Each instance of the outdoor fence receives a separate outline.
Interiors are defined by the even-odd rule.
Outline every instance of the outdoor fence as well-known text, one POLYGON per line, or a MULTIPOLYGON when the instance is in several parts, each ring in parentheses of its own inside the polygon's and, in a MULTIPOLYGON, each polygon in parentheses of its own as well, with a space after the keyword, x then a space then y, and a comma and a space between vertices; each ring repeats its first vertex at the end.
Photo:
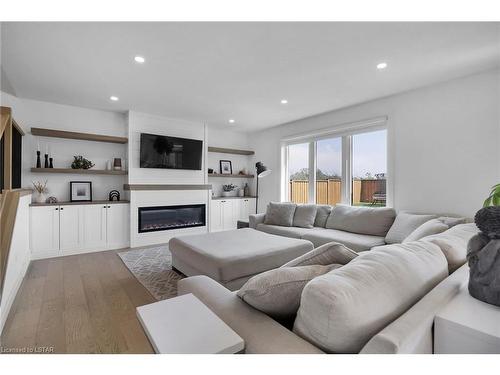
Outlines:
MULTIPOLYGON (((353 198, 353 204, 364 203, 369 203, 373 202, 373 197, 375 193, 386 194, 386 179, 369 179, 357 180, 353 180, 353 186, 352 190, 353 198)), ((330 179, 326 180, 316 180, 316 203, 333 205, 341 201, 341 179, 330 179)), ((294 180, 289 182, 289 196, 291 201, 297 203, 308 203, 308 188, 309 184, 308 180, 294 180)))

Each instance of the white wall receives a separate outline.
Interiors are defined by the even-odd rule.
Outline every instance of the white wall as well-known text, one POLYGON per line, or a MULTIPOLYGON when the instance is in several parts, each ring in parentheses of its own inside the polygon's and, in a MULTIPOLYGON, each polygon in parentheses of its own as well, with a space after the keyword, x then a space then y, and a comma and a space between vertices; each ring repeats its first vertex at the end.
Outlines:
POLYGON ((30 261, 29 238, 29 205, 31 202, 31 195, 26 195, 20 198, 20 199, 15 221, 11 244, 4 282, 3 291, 1 294, 0 309, 0 333, 1 333, 18 290, 26 273, 30 261))
MULTIPOLYGON (((81 155, 94 162, 96 169, 105 169, 106 162, 116 157, 126 159, 128 146, 116 144, 32 136, 30 132, 31 127, 47 128, 61 130, 119 136, 127 136, 125 115, 120 113, 88 109, 79 107, 62 105, 18 98, 2 92, 2 105, 12 107, 14 117, 26 134, 23 138, 23 160, 22 187, 31 188, 32 181, 43 181, 48 180, 49 195, 54 196, 60 201, 69 201, 69 181, 92 181, 93 189, 93 196, 95 200, 106 199, 110 190, 117 189, 123 194, 123 185, 126 181, 126 176, 116 176, 48 174, 31 173, 29 169, 36 166, 36 150, 39 142, 42 153, 42 167, 43 165, 43 155, 48 145, 50 149, 50 154, 54 159, 54 168, 69 168, 74 155, 81 155)), ((128 163, 124 163, 126 168, 128 163)))
POLYGON ((395 208, 423 212, 453 213, 471 216, 480 208, 492 185, 500 181, 500 117, 499 112, 500 71, 493 70, 389 97, 304 119, 252 134, 249 141, 256 151, 255 160, 262 160, 274 172, 260 181, 259 211, 264 211, 267 202, 280 199, 280 140, 292 135, 381 116, 388 116, 388 147, 390 151, 389 169, 392 173, 394 192, 392 199, 395 208))

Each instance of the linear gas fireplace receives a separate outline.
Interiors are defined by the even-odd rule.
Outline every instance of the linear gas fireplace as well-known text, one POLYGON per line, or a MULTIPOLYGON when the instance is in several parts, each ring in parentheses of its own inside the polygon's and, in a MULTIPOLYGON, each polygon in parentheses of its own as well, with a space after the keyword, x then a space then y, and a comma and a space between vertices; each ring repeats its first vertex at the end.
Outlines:
POLYGON ((177 229, 204 226, 206 225, 206 209, 205 204, 196 204, 192 205, 161 206, 157 207, 138 207, 138 229, 139 233, 177 229))

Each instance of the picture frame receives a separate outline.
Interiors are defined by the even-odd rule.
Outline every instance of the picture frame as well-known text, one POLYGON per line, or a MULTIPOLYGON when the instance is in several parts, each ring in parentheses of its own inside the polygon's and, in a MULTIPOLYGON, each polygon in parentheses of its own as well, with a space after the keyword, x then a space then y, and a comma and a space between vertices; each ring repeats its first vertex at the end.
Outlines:
POLYGON ((70 202, 83 202, 92 201, 92 181, 70 181, 70 202))
POLYGON ((229 160, 220 160, 220 174, 226 174, 231 175, 232 173, 232 162, 229 160))

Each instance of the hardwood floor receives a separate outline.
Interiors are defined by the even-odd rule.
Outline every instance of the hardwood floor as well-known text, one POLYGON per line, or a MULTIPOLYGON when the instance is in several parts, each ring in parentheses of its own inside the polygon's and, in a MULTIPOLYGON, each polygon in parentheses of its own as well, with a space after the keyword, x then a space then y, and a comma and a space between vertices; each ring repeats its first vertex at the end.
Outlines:
POLYGON ((124 265, 115 250, 103 252, 32 261, 29 269, 12 307, 1 338, 2 348, 47 348, 55 353, 154 353, 152 348, 136 316, 135 308, 155 301, 146 289, 141 285, 124 265))

